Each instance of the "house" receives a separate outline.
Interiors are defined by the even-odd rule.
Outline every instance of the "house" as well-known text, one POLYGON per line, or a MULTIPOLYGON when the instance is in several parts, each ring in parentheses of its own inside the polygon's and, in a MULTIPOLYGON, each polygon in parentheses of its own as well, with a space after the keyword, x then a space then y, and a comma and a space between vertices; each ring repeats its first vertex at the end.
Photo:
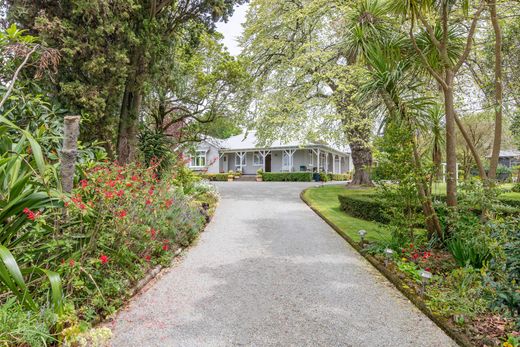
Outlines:
MULTIPOLYGON (((517 165, 520 165, 520 151, 518 150, 501 150, 499 156, 499 165, 511 168, 517 165)), ((487 157, 489 158, 492 156, 490 155, 487 157)))
POLYGON ((189 167, 196 171, 205 171, 209 173, 222 173, 230 171, 239 171, 245 174, 256 174, 257 170, 261 169, 265 172, 305 172, 324 171, 328 173, 340 173, 349 172, 353 169, 353 165, 349 149, 339 149, 324 143, 281 142, 277 140, 268 146, 260 146, 256 136, 256 131, 250 131, 239 135, 231 137, 225 140, 209 139, 198 144, 195 153, 190 158, 189 167))

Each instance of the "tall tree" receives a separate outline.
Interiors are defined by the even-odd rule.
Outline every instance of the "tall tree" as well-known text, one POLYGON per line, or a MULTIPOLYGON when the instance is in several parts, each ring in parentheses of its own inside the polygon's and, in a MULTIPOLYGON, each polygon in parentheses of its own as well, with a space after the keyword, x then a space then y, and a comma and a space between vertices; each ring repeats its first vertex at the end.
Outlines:
POLYGON ((462 125, 457 123, 457 116, 455 106, 455 96, 454 92, 455 78, 470 53, 480 17, 485 8, 485 1, 480 1, 471 17, 468 13, 470 7, 467 0, 454 2, 446 0, 426 2, 415 0, 404 1, 398 0, 392 0, 392 7, 395 12, 402 15, 409 20, 409 34, 413 47, 419 56, 428 73, 435 79, 443 92, 446 136, 447 186, 447 205, 453 207, 457 205, 457 185, 456 172, 457 168, 456 145, 456 129, 457 125, 464 131, 462 125), (450 32, 455 28, 462 29, 460 21, 468 21, 468 27, 464 47, 460 55, 453 56, 452 52, 453 44, 450 40, 450 32), (424 32, 435 49, 442 67, 440 72, 428 58, 426 52, 419 46, 417 38, 418 32, 424 32), (435 23, 440 23, 439 29, 435 23))
POLYGON ((233 10, 234 4, 241 4, 245 0, 144 0, 137 3, 131 0, 103 1, 105 0, 64 2, 3 0, 8 7, 8 20, 20 23, 22 27, 41 36, 48 46, 59 49, 64 58, 57 79, 51 83, 57 96, 70 107, 85 115, 84 119, 93 123, 91 136, 110 142, 116 137, 118 160, 123 163, 133 160, 135 155, 139 117, 147 83, 152 83, 154 66, 169 57, 166 53, 168 47, 176 43, 196 44, 197 35, 207 30, 212 30, 216 21, 226 20, 233 10))

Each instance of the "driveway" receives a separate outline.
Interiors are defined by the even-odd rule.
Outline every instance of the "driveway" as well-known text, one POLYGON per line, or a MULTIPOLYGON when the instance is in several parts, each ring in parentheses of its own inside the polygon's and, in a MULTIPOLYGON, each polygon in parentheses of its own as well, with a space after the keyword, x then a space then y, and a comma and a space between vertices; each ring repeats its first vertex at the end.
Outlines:
POLYGON ((185 258, 144 293, 133 301, 128 309, 121 312, 113 325, 113 346, 398 346, 455 346, 454 342, 398 292, 392 285, 299 199, 300 192, 312 183, 223 182, 216 185, 223 197, 213 219, 196 245, 190 249, 185 258))

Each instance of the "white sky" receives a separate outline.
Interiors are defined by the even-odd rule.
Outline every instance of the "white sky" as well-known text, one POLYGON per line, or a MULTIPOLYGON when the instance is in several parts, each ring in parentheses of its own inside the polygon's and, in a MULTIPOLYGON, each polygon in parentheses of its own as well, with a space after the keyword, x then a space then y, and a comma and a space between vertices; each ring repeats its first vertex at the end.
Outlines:
POLYGON ((246 2, 246 4, 236 7, 232 17, 228 21, 227 23, 222 23, 224 22, 217 23, 217 30, 224 35, 223 43, 228 49, 230 53, 234 56, 240 55, 241 50, 238 44, 237 40, 241 35, 243 30, 242 25, 245 21, 246 12, 249 5, 246 2))

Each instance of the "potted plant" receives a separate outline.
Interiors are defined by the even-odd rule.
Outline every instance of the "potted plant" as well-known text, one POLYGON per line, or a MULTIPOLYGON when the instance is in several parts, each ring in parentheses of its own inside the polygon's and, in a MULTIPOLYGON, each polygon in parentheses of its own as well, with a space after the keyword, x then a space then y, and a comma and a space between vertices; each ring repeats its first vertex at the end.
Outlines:
POLYGON ((235 180, 236 179, 239 179, 241 175, 241 171, 239 170, 237 170, 234 175, 235 180))
POLYGON ((262 182, 262 177, 263 171, 264 170, 260 169, 258 171, 257 169, 256 177, 256 181, 258 182, 262 182))
POLYGON ((235 176, 232 170, 231 169, 228 173, 227 180, 229 182, 233 182, 235 176))

